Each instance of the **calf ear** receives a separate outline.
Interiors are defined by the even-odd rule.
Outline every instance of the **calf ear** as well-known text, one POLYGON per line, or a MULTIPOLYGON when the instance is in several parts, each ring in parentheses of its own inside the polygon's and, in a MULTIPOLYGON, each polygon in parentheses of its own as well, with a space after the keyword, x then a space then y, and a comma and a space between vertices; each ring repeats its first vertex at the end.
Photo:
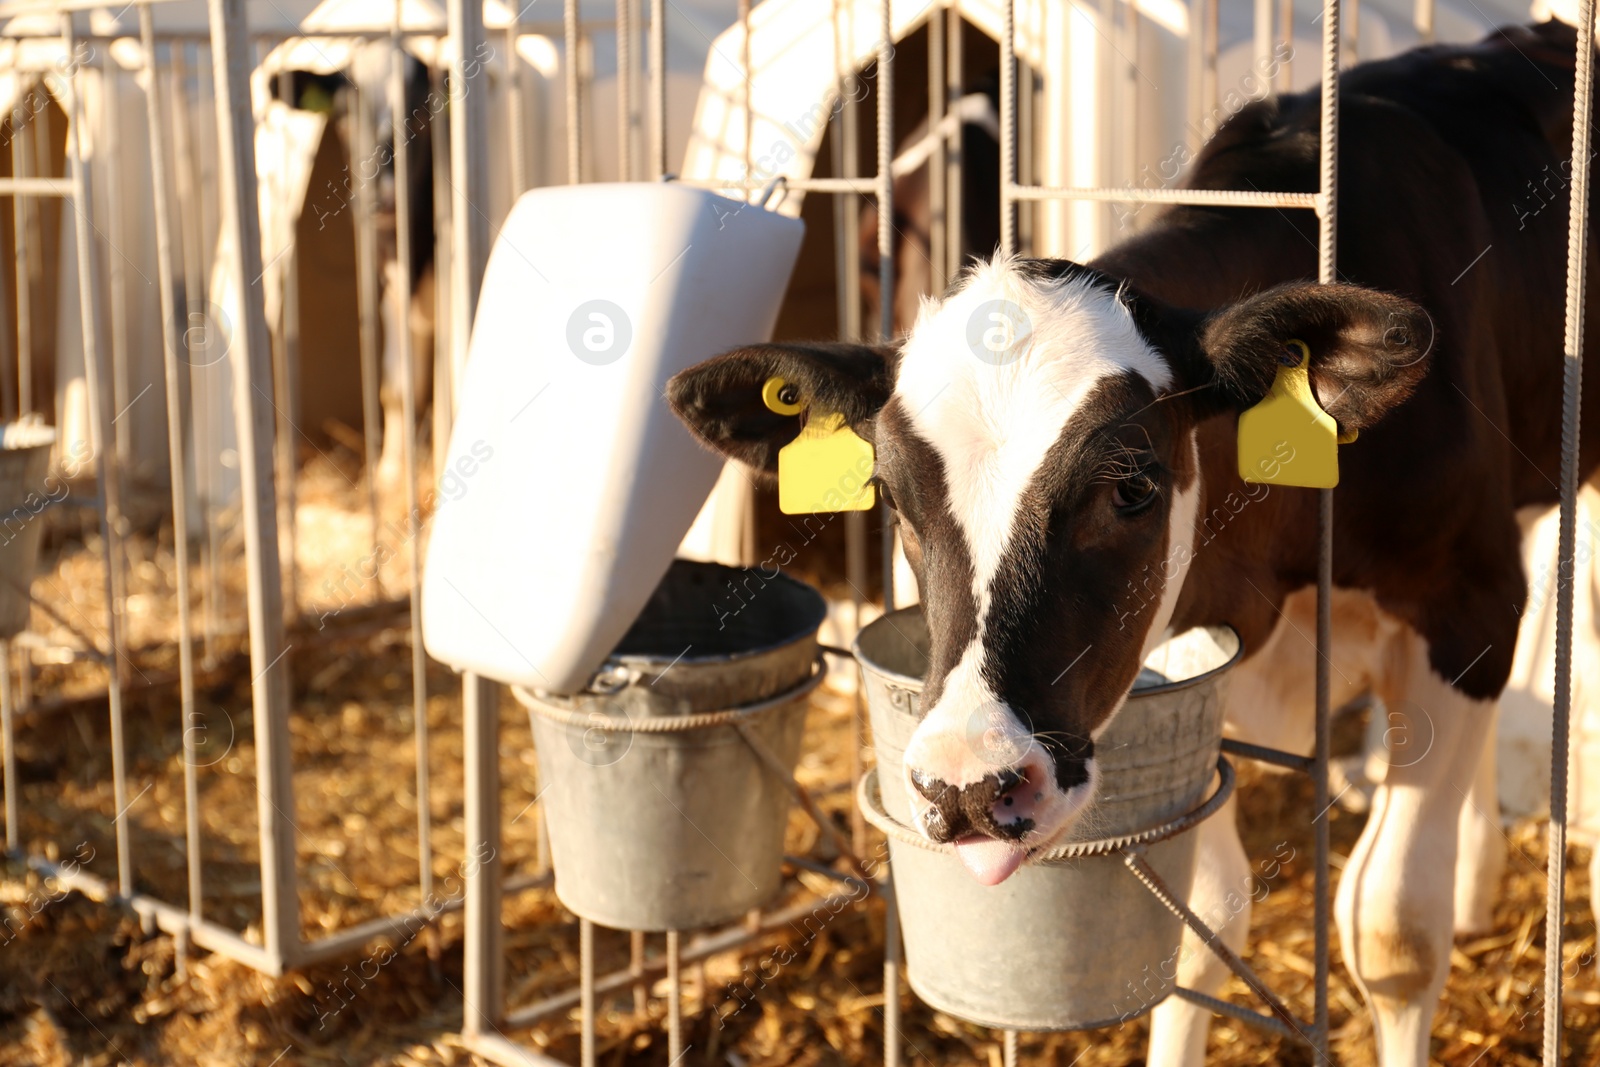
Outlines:
POLYGON ((1239 410, 1253 406, 1267 394, 1291 340, 1304 341, 1310 352, 1310 380, 1319 404, 1346 432, 1366 429, 1411 395, 1427 371, 1435 339, 1433 321, 1421 307, 1401 297, 1351 285, 1292 284, 1268 290, 1207 316, 1199 326, 1199 350, 1210 370, 1218 401, 1239 410))
POLYGON ((876 414, 892 393, 895 349, 843 343, 765 344, 737 349, 712 358, 670 378, 666 396, 673 410, 705 445, 768 475, 776 472, 778 451, 798 435, 807 412, 839 413, 862 438, 872 441, 876 414), (803 414, 783 415, 768 409, 763 399, 764 384, 775 376, 798 387, 803 414))

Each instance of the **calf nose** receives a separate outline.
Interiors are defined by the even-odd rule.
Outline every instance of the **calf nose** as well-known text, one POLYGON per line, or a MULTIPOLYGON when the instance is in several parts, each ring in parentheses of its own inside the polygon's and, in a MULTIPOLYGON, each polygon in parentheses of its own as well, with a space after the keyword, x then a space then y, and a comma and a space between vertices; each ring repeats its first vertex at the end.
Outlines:
POLYGON ((925 772, 913 770, 909 777, 915 789, 932 806, 922 815, 923 829, 933 841, 942 843, 956 840, 974 833, 1005 839, 1018 839, 1034 826, 1034 820, 1013 814, 1017 796, 1028 783, 1028 777, 1021 769, 1003 768, 968 786, 957 787, 944 782, 925 772))

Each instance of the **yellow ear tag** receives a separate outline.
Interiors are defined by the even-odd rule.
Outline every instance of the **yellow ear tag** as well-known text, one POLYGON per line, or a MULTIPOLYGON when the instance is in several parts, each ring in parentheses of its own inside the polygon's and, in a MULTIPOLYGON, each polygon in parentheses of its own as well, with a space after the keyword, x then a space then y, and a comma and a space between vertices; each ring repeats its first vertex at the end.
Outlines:
MULTIPOLYGON (((870 483, 875 461, 873 446, 851 431, 841 414, 813 411, 797 439, 781 449, 778 456, 779 506, 784 515, 869 510, 876 502, 875 489, 870 483)), ((794 388, 780 378, 771 378, 763 386, 763 404, 778 414, 796 415, 804 408, 794 388)))
POLYGON ((1241 478, 1248 482, 1316 488, 1334 488, 1339 481, 1337 445, 1356 440, 1356 433, 1340 434, 1336 422, 1318 405, 1309 382, 1310 349, 1303 341, 1291 339, 1266 398, 1240 415, 1238 422, 1238 467, 1241 478))

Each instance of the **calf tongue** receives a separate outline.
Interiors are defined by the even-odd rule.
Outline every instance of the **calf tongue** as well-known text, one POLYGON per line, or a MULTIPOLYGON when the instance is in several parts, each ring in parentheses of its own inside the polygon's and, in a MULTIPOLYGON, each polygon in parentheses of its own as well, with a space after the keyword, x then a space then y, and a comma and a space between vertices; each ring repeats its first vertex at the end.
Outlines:
POLYGON ((954 844, 958 857, 980 883, 987 886, 998 885, 1012 875, 1021 864, 1026 855, 1025 850, 1015 844, 980 835, 970 835, 956 840, 954 844))

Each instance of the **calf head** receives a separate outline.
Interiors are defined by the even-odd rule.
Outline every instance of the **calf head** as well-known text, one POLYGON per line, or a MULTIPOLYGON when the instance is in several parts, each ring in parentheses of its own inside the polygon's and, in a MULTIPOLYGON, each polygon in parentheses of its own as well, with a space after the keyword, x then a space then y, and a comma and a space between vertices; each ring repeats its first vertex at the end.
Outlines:
POLYGON ((809 410, 838 413, 876 449, 875 481, 890 507, 919 582, 932 645, 921 719, 905 755, 905 776, 920 831, 935 841, 951 841, 975 876, 992 885, 1062 837, 1087 806, 1096 788, 1095 740, 1123 705, 1146 655, 1165 635, 1183 584, 1203 492, 1196 428, 1206 418, 1231 416, 1263 399, 1293 339, 1305 340, 1312 354, 1311 380, 1322 405, 1344 430, 1362 430, 1409 395, 1424 373, 1433 332, 1425 313, 1404 299, 1350 286, 1293 285, 1267 291, 1208 315, 1166 307, 1089 268, 1069 263, 998 259, 972 268, 942 302, 926 302, 910 335, 896 345, 761 345, 728 352, 674 377, 667 393, 674 410, 706 444, 769 475, 807 415, 777 415, 762 404, 762 384, 775 375, 795 384, 809 410), (1128 611, 1131 580, 1137 575, 1150 596, 1139 611, 1128 611))

